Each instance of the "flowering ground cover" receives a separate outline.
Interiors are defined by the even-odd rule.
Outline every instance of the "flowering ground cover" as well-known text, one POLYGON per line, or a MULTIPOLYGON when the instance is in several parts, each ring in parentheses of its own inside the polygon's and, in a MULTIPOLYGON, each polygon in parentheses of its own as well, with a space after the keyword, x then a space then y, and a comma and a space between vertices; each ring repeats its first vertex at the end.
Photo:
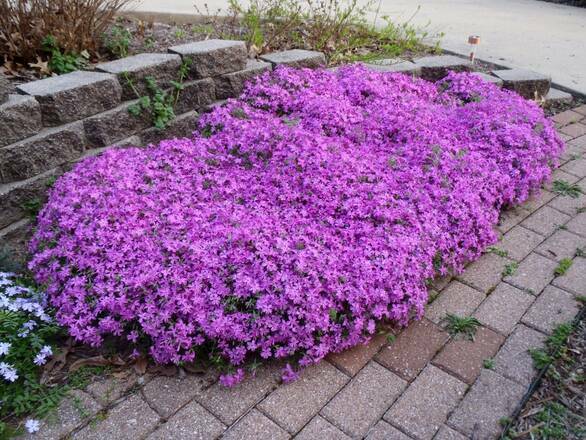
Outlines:
MULTIPOLYGON (((452 74, 435 84, 400 74, 373 72, 361 66, 347 66, 336 71, 280 69, 255 79, 240 98, 202 117, 193 138, 169 140, 146 148, 115 149, 84 161, 56 182, 40 215, 31 247, 34 255, 29 267, 46 290, 59 322, 77 339, 98 347, 110 335, 126 339, 138 351, 146 349, 158 363, 184 363, 206 356, 222 357, 237 370, 221 379, 228 386, 242 379, 246 362, 256 356, 264 358, 293 356, 303 366, 366 340, 375 330, 377 321, 390 320, 406 324, 411 317, 421 315, 427 299, 426 283, 437 273, 458 272, 497 239, 494 230, 501 207, 523 202, 549 177, 563 144, 538 106, 469 74, 452 74)), ((295 378, 294 368, 286 368, 284 379, 295 378)))

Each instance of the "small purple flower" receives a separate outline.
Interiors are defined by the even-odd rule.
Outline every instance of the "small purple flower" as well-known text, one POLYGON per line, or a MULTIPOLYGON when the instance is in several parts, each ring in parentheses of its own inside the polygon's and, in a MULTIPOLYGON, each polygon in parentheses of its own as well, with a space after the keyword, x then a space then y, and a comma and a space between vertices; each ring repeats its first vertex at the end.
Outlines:
POLYGON ((11 343, 5 342, 0 342, 0 356, 5 355, 8 353, 11 346, 11 343))
POLYGON ((28 433, 34 434, 40 430, 40 423, 38 420, 32 419, 28 419, 25 423, 25 427, 28 433))
POLYGON ((298 379, 299 378, 299 374, 295 371, 289 363, 288 362, 282 371, 282 372, 281 376, 284 383, 290 383, 298 379))
POLYGON ((232 387, 240 383, 244 379, 245 375, 244 369, 239 368, 233 373, 220 375, 219 380, 221 384, 227 387, 232 387))

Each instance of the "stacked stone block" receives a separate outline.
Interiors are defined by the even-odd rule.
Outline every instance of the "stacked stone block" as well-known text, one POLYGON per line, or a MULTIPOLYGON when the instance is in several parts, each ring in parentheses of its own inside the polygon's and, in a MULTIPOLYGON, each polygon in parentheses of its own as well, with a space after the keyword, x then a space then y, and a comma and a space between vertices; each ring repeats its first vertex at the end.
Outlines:
MULTIPOLYGON (((144 53, 96 65, 94 71, 80 71, 27 83, 14 88, 4 77, 0 76, 0 239, 0 252, 6 247, 18 257, 23 255, 23 244, 30 228, 27 206, 43 203, 48 184, 82 158, 100 153, 111 146, 148 145, 166 138, 191 136, 200 114, 222 104, 227 99, 238 96, 243 90, 246 82, 255 76, 282 65, 303 68, 325 67, 327 59, 319 52, 296 49, 266 54, 255 60, 248 59, 245 42, 213 39, 170 47, 167 53, 144 53), (155 129, 147 111, 134 116, 129 109, 139 102, 139 97, 148 94, 147 79, 152 78, 160 89, 172 94, 183 62, 189 67, 175 106, 176 116, 164 130, 155 129)), ((514 91, 529 99, 546 98, 546 102, 567 102, 572 96, 550 88, 550 78, 530 71, 512 69, 484 73, 476 72, 482 79, 514 91)), ((424 57, 414 61, 395 60, 378 60, 366 65, 371 69, 384 72, 399 72, 431 80, 441 79, 450 71, 471 71, 475 67, 465 59, 451 55, 424 57)))
POLYGON ((31 226, 29 215, 34 208, 42 205, 51 182, 78 161, 88 156, 98 154, 113 146, 146 145, 168 138, 192 136, 200 113, 221 104, 223 100, 238 96, 251 78, 280 64, 312 67, 325 64, 324 54, 307 51, 287 51, 281 54, 268 54, 269 62, 249 60, 244 41, 207 40, 169 48, 169 53, 144 53, 96 65, 94 71, 79 71, 31 82, 15 87, 0 74, 0 253, 8 253, 11 260, 23 260, 31 226), (152 78, 159 88, 169 93, 174 91, 173 82, 178 80, 181 63, 188 63, 189 69, 175 106, 176 116, 164 130, 155 129, 147 111, 135 116, 128 111, 143 96, 148 94, 147 79, 152 78))

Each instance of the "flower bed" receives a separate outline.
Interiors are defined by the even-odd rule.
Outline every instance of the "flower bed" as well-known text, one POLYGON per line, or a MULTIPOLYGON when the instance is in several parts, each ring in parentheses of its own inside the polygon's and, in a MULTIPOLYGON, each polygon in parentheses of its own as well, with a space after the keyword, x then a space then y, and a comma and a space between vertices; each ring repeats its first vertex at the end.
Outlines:
POLYGON ((336 71, 278 69, 255 80, 241 97, 203 117, 193 139, 163 141, 157 146, 111 150, 99 157, 86 159, 56 183, 41 214, 31 247, 34 254, 30 267, 47 290, 58 319, 78 339, 99 347, 106 335, 116 335, 147 349, 157 362, 189 362, 211 350, 238 367, 254 353, 264 358, 298 355, 302 366, 366 340, 375 330, 376 322, 385 318, 405 324, 414 315, 421 315, 427 299, 426 282, 436 274, 457 271, 496 240, 494 229, 501 207, 522 202, 549 177, 563 144, 539 107, 468 74, 453 74, 436 84, 398 74, 372 72, 358 65, 336 71))

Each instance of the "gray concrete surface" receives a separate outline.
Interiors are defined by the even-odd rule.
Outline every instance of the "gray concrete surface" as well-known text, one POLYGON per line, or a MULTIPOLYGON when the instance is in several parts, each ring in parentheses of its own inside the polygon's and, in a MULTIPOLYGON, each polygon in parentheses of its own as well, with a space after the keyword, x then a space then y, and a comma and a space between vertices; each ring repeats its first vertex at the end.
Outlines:
MULTIPOLYGON (((387 15, 402 22, 413 16, 412 23, 425 27, 430 33, 443 32, 442 46, 447 50, 465 54, 469 52, 467 37, 472 34, 481 36, 481 43, 477 51, 477 57, 509 67, 520 67, 532 69, 552 76, 553 82, 582 93, 586 95, 586 8, 579 8, 532 0, 382 0, 379 15, 387 15)), ((137 0, 131 8, 136 10, 180 14, 195 14, 194 3, 202 6, 206 2, 211 10, 227 7, 227 0, 137 0)))

